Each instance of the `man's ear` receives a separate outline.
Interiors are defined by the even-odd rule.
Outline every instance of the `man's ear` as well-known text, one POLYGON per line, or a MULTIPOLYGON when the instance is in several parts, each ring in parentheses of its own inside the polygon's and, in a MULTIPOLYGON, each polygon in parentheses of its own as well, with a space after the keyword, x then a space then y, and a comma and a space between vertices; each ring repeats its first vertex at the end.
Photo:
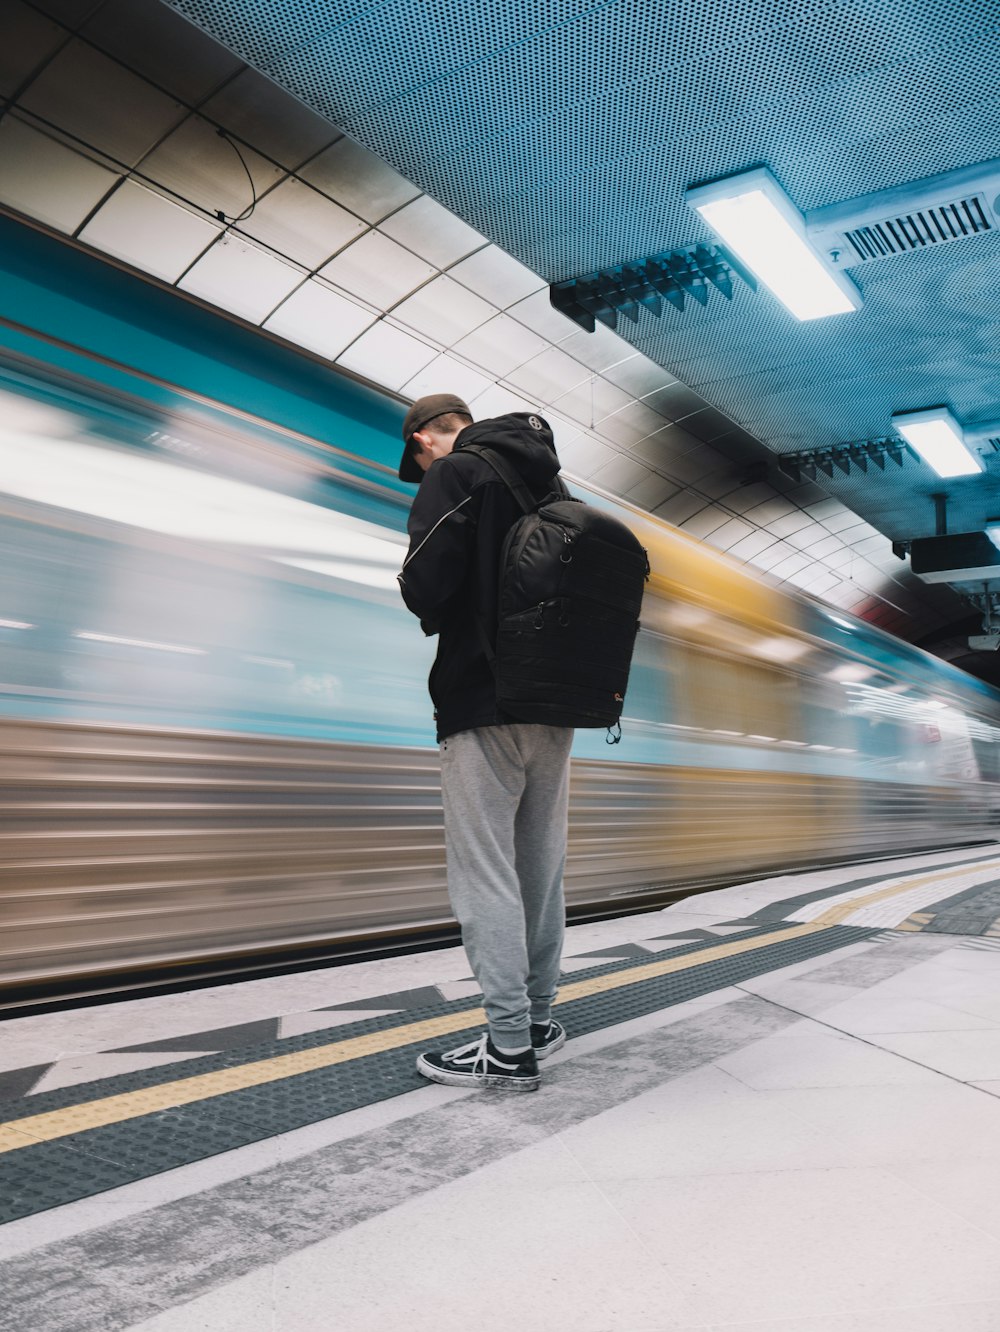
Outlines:
POLYGON ((429 432, 421 431, 414 431, 410 439, 417 445, 417 451, 425 451, 429 444, 431 438, 429 432))

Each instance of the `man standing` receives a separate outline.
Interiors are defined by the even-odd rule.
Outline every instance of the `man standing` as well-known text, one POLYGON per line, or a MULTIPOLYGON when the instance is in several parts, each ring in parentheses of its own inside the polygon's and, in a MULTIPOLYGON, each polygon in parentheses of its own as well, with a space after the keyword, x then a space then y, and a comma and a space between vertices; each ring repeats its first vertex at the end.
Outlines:
POLYGON ((571 727, 519 722, 499 712, 491 657, 496 635, 501 551, 506 535, 523 512, 507 485, 471 444, 501 456, 538 500, 558 485, 559 464, 549 426, 537 415, 517 413, 474 424, 466 403, 451 394, 419 398, 404 418, 400 479, 420 484, 409 519, 410 546, 399 580, 403 598, 427 635, 439 634, 438 650, 429 681, 440 746, 449 894, 472 970, 483 992, 489 1030, 473 1043, 449 1051, 421 1053, 416 1064, 421 1075, 442 1083, 534 1091, 540 1084, 537 1062, 565 1044, 566 1032, 550 1015, 557 988, 565 919, 562 883, 566 846, 571 727))

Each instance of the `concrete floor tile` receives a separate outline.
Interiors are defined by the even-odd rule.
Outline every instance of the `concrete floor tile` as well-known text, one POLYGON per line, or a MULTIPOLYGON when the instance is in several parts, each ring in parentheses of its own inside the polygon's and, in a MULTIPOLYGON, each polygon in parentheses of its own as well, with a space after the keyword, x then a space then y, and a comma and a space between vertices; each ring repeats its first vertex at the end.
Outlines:
POLYGON ((886 1033, 903 1033, 984 1029, 1000 1025, 982 1017, 924 999, 908 996, 884 996, 876 990, 859 994, 823 1011, 823 1021, 844 1031, 859 1034, 886 1033))
POLYGON ((564 1131, 560 1140, 594 1180, 667 1178, 674 1175, 721 1174, 797 1169, 849 1164, 842 1151, 821 1132, 786 1107, 749 1088, 716 1067, 708 1067, 676 1079, 564 1131))
POLYGON ((963 1081, 980 1081, 1000 1078, 1000 1027, 987 1030, 942 1031, 904 1034, 872 1034, 870 1040, 884 1049, 898 1053, 923 1065, 963 1081))
POLYGON ((868 1310, 861 1314, 798 1317, 785 1319, 714 1324, 705 1332, 997 1332, 1000 1327, 1000 1303, 992 1302, 971 1304, 962 1302, 918 1307, 911 1306, 868 1310))
POLYGON ((274 1270, 269 1267, 256 1271, 200 1296, 195 1292, 192 1300, 131 1326, 128 1332, 273 1332, 275 1324, 274 1289, 274 1270))
POLYGON ((985 1159, 975 1151, 976 1141, 972 1140, 967 1145, 972 1149, 964 1159, 930 1162, 917 1159, 889 1167, 894 1175, 911 1187, 1000 1240, 1000 1153, 994 1153, 992 1159, 985 1159))
POLYGON ((826 1029, 807 1020, 717 1060, 717 1066, 750 1086, 760 1090, 781 1088, 855 1086, 928 1082, 935 1078, 932 1072, 906 1060, 826 1029))
POLYGON ((658 1252, 667 1271, 711 1324, 789 1318, 797 1330, 805 1316, 860 1313, 903 1305, 1000 1300, 1000 1242, 883 1170, 846 1169, 789 1171, 673 1179, 666 1188, 663 1180, 602 1181, 601 1188, 649 1251, 658 1252))
POLYGON ((856 988, 820 982, 804 978, 799 979, 773 980, 771 974, 740 982, 740 988, 805 1016, 825 1016, 828 1011, 858 993, 856 988))
POLYGON ((913 1161, 958 1161, 972 1154, 985 1163, 1000 1160, 1000 1099, 942 1077, 929 1084, 797 1089, 765 1092, 760 1095, 816 1129, 843 1158, 858 1165, 871 1166, 893 1165, 913 1161))
POLYGON ((661 1266, 591 1183, 567 1183, 528 1187, 523 1172, 504 1161, 369 1221, 280 1263, 277 1270, 275 1332, 292 1332, 325 1327, 330 1310, 336 1308, 336 1327, 355 1332, 382 1332, 398 1328, 413 1332, 500 1332, 544 1332, 571 1327, 576 1332, 678 1330, 701 1322, 661 1266), (393 1254, 392 1281, 386 1280, 385 1254, 393 1254))

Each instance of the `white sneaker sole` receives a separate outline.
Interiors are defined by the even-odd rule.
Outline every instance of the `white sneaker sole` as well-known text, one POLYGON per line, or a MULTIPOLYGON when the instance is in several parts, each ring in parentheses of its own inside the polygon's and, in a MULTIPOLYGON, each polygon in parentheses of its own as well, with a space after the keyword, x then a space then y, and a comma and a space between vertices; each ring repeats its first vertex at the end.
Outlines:
POLYGON ((560 1035, 543 1049, 535 1048, 535 1052, 536 1060, 542 1061, 565 1045, 568 1036, 564 1029, 560 1035))
POLYGON ((421 1054, 416 1061, 417 1071, 425 1078, 443 1085, 487 1088, 523 1092, 538 1090, 540 1085, 540 1075, 529 1077, 513 1077, 497 1074, 474 1074, 470 1072, 452 1071, 442 1069, 431 1063, 421 1054))

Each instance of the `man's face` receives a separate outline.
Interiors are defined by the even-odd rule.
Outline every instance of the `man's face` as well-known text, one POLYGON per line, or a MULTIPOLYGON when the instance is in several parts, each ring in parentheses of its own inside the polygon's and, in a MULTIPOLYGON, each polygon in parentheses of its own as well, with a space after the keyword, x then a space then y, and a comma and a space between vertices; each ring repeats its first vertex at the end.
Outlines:
POLYGON ((426 472, 433 462, 451 453, 460 429, 442 433, 428 430, 415 431, 412 437, 415 447, 413 452, 416 463, 421 470, 426 472))

